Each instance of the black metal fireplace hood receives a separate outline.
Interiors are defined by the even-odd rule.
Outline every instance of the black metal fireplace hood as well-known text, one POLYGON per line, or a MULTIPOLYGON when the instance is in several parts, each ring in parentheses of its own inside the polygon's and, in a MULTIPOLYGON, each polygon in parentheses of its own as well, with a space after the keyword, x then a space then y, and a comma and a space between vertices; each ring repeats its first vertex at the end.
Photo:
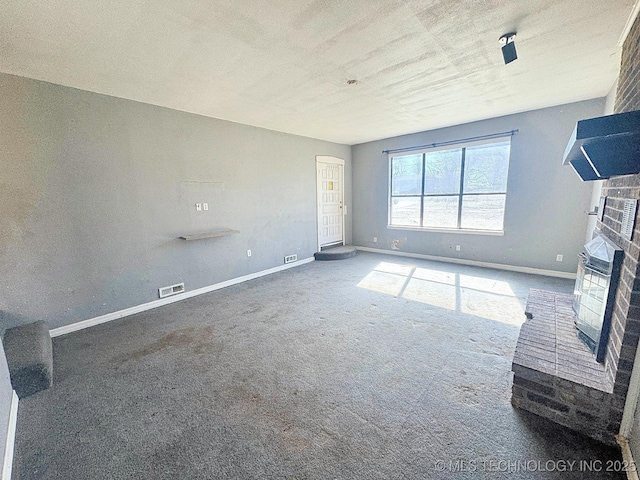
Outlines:
POLYGON ((565 151, 563 159, 563 165, 570 164, 583 181, 587 181, 604 179, 617 175, 635 174, 640 173, 640 110, 578 121, 565 151))

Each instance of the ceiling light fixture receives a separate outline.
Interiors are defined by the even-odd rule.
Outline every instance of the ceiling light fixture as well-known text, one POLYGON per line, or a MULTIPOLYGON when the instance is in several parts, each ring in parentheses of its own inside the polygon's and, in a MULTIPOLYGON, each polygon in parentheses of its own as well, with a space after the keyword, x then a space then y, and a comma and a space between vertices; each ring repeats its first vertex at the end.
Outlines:
POLYGON ((517 54, 514 41, 517 32, 511 32, 500 36, 499 41, 502 45, 502 52, 505 65, 510 63, 517 59, 517 54))

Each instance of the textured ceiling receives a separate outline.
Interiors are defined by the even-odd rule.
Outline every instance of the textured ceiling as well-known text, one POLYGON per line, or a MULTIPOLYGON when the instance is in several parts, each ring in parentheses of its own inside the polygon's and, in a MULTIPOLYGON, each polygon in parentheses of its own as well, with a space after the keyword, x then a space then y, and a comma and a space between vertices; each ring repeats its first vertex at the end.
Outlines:
POLYGON ((351 144, 607 95, 616 78, 619 64, 618 42, 635 0, 253 0, 0 0, 0 71, 199 114, 340 143, 351 144), (505 67, 497 37, 514 29, 518 32, 516 43, 519 59, 505 67), (358 79, 357 85, 347 85, 348 79, 358 79))

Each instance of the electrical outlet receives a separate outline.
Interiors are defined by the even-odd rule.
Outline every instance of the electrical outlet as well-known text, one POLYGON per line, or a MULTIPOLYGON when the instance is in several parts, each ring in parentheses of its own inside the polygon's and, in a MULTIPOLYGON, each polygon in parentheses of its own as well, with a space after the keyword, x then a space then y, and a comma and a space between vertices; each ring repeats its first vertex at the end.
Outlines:
POLYGON ((201 211, 202 209, 202 204, 200 203, 196 203, 196 211, 201 211))
POLYGON ((250 249, 248 249, 247 252, 247 256, 250 257, 252 256, 252 253, 250 249))
POLYGON ((203 203, 203 209, 204 211, 208 211, 209 208, 208 203, 203 203))
POLYGON ((559 254, 556 257, 556 261, 558 262, 562 262, 563 260, 563 255, 559 254))
POLYGON ((461 246, 460 245, 456 245, 455 248, 456 251, 460 251, 461 250, 461 246))
POLYGON ((373 238, 373 242, 376 243, 377 243, 378 239, 378 238, 374 236, 373 238))

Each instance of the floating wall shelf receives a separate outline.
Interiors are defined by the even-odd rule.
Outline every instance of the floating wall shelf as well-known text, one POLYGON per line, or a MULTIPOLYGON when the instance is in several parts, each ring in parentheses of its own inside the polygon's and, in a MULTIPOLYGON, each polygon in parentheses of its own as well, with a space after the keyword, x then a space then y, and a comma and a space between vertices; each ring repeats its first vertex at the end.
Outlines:
POLYGON ((240 233, 240 232, 236 230, 226 229, 220 229, 201 233, 185 235, 179 237, 180 239, 188 241, 198 240, 202 239, 211 238, 216 238, 228 236, 240 233))

